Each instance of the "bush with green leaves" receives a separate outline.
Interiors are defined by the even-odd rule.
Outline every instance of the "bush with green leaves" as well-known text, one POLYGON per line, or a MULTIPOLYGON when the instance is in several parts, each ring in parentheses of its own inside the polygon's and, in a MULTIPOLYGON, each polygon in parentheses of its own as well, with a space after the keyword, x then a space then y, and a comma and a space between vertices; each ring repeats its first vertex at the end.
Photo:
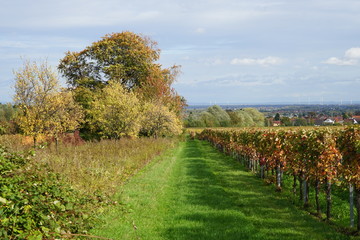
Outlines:
POLYGON ((0 145, 0 239, 34 239, 55 238, 76 233, 85 234, 87 229, 91 228, 93 221, 88 204, 94 204, 98 199, 94 198, 90 198, 80 194, 60 179, 58 175, 45 170, 47 167, 31 164, 30 157, 35 153, 30 151, 30 154, 22 155, 9 152, 0 145))

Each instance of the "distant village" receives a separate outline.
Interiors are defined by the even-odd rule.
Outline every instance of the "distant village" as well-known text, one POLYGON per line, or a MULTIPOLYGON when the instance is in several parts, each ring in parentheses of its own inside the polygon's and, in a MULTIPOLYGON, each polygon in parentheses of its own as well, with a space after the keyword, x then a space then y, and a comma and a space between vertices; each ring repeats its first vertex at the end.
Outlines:
POLYGON ((294 115, 290 117, 282 116, 277 117, 277 114, 273 117, 267 117, 266 120, 267 121, 266 125, 269 126, 314 126, 337 125, 346 125, 359 124, 360 122, 360 115, 349 116, 343 117, 345 116, 337 116, 333 117, 320 114, 321 115, 315 116, 309 116, 311 115, 305 116, 300 116, 294 115))
MULTIPOLYGON (((265 120, 265 126, 319 126, 342 125, 360 124, 360 104, 350 104, 346 105, 336 104, 295 105, 286 105, 282 104, 276 105, 219 105, 228 112, 236 111, 240 109, 249 108, 254 108, 264 114, 265 120)), ((189 105, 186 112, 199 112, 209 107, 206 105, 189 105)))
POLYGON ((360 105, 355 105, 302 105, 270 107, 260 107, 260 111, 266 116, 265 125, 270 126, 315 126, 338 125, 345 125, 360 124, 360 105))

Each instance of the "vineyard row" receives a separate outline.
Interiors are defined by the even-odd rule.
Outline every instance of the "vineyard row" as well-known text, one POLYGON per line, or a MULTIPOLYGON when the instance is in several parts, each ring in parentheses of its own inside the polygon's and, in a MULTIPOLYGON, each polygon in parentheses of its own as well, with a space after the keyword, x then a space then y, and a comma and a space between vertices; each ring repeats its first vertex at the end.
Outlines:
POLYGON ((317 212, 320 216, 319 193, 323 187, 325 188, 327 203, 326 215, 328 221, 331 216, 331 190, 333 184, 340 185, 349 188, 350 196, 350 217, 351 225, 354 226, 353 196, 355 191, 356 206, 357 210, 357 228, 360 232, 360 127, 348 127, 346 128, 279 129, 240 129, 236 130, 232 129, 228 130, 224 129, 205 129, 201 133, 197 134, 197 138, 208 141, 220 150, 236 158, 251 170, 258 173, 261 178, 265 178, 271 173, 275 173, 276 190, 281 191, 283 183, 283 178, 284 174, 293 176, 293 182, 292 191, 295 196, 297 192, 297 186, 299 186, 299 197, 303 202, 306 207, 309 203, 309 184, 313 185, 315 189, 315 196, 317 212))

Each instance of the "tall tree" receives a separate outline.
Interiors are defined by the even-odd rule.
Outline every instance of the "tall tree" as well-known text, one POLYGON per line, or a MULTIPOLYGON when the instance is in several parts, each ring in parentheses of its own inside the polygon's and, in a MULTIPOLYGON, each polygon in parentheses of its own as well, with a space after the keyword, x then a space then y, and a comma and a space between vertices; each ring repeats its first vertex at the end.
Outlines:
POLYGON ((231 119, 227 112, 221 108, 221 107, 217 105, 213 105, 208 108, 207 111, 208 112, 213 115, 216 120, 217 123, 218 121, 219 126, 226 127, 230 126, 231 120, 231 119))
POLYGON ((157 46, 156 42, 147 37, 126 31, 127 32, 108 34, 99 41, 92 44, 79 52, 67 52, 65 57, 60 62, 59 69, 62 74, 67 80, 68 84, 73 88, 75 88, 76 98, 85 108, 89 106, 88 104, 92 99, 92 97, 83 96, 93 90, 105 87, 109 80, 119 82, 126 89, 137 91, 142 93, 143 97, 149 99, 159 99, 173 111, 179 113, 179 111, 184 105, 184 101, 171 86, 175 79, 179 71, 179 66, 174 66, 168 69, 163 69, 161 65, 155 62, 160 58, 160 50, 157 46))
POLYGON ((157 137, 177 135, 181 134, 182 130, 182 126, 181 121, 177 117, 174 112, 169 111, 167 107, 157 104, 151 103, 145 103, 144 109, 142 113, 143 117, 142 127, 141 128, 141 132, 143 135, 157 137))
POLYGON ((27 135, 32 136, 34 141, 34 147, 35 145, 40 134, 45 134, 48 121, 48 108, 49 96, 55 94, 59 89, 59 85, 57 77, 54 71, 48 66, 46 62, 38 65, 35 61, 25 60, 23 67, 16 71, 14 71, 15 77, 15 91, 14 102, 18 105, 22 113, 18 119, 19 125, 24 134, 27 135))
POLYGON ((14 72, 15 76, 15 92, 14 101, 18 106, 20 110, 20 113, 17 119, 19 125, 24 134, 33 137, 35 147, 39 135, 47 135, 58 136, 59 132, 64 132, 68 130, 74 130, 81 119, 81 114, 72 114, 68 117, 68 110, 76 108, 77 113, 81 111, 80 107, 75 107, 76 105, 71 97, 62 93, 60 88, 59 81, 56 74, 46 62, 40 64, 26 60, 22 68, 14 72))
POLYGON ((280 114, 278 113, 277 112, 274 118, 274 121, 280 121, 280 114))
POLYGON ((119 83, 111 80, 108 85, 102 89, 100 93, 97 95, 95 100, 91 102, 91 108, 87 110, 88 114, 91 118, 89 119, 91 127, 96 128, 100 130, 100 136, 103 138, 111 138, 118 139, 125 136, 130 137, 136 137, 140 130, 142 120, 141 109, 141 105, 139 100, 134 93, 127 90, 119 83))
POLYGON ((244 109, 239 109, 241 110, 237 110, 236 109, 235 114, 237 118, 237 121, 235 125, 234 126, 240 127, 244 127, 255 126, 254 120, 252 118, 247 111, 244 111, 244 109))
POLYGON ((80 127, 80 125, 83 121, 83 112, 81 107, 74 101, 73 94, 71 91, 62 90, 62 91, 57 93, 49 98, 48 109, 48 114, 49 120, 48 127, 47 131, 50 136, 54 137, 57 146, 60 135, 68 131, 74 131, 80 127))
POLYGON ((160 51, 157 47, 157 43, 148 38, 137 35, 131 32, 118 33, 108 34, 99 41, 95 42, 80 52, 67 52, 65 57, 60 61, 59 69, 63 75, 67 78, 68 82, 72 87, 83 86, 92 88, 111 79, 117 81, 127 88, 132 88, 140 85, 149 74, 153 65, 159 58, 160 51))
POLYGON ((256 109, 254 108, 244 108, 243 110, 250 115, 253 120, 254 124, 254 125, 259 127, 264 126, 265 120, 265 118, 263 114, 256 109))

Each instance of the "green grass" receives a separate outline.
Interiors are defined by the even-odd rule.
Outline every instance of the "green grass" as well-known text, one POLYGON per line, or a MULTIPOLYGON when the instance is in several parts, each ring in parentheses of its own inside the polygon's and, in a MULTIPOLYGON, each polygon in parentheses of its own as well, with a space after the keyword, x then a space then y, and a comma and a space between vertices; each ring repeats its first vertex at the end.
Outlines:
POLYGON ((289 201, 286 197, 278 193, 248 172, 243 170, 239 163, 213 149, 208 143, 195 140, 181 143, 179 147, 146 167, 123 187, 117 197, 118 201, 122 203, 121 207, 112 208, 102 216, 103 225, 93 230, 92 234, 113 239, 238 239, 350 239, 348 237, 338 233, 329 225, 316 219, 304 211, 300 210, 289 201))
MULTIPOLYGON (((337 227, 342 229, 342 231, 352 232, 356 231, 356 225, 354 228, 350 228, 350 217, 349 194, 348 190, 343 187, 332 184, 332 198, 331 219, 331 223, 337 227)), ((299 183, 297 180, 297 194, 295 197, 292 192, 293 190, 292 186, 293 184, 293 176, 284 175, 283 184, 284 182, 282 194, 283 195, 287 196, 288 199, 296 204, 299 208, 303 208, 303 201, 299 199, 299 183)), ((306 210, 306 211, 310 212, 315 215, 316 215, 315 189, 314 184, 309 183, 309 205, 306 210)), ((319 194, 319 199, 321 211, 321 219, 326 220, 326 205, 327 207, 325 188, 325 184, 323 184, 319 194)), ((355 219, 357 218, 356 209, 354 209, 355 219)))

